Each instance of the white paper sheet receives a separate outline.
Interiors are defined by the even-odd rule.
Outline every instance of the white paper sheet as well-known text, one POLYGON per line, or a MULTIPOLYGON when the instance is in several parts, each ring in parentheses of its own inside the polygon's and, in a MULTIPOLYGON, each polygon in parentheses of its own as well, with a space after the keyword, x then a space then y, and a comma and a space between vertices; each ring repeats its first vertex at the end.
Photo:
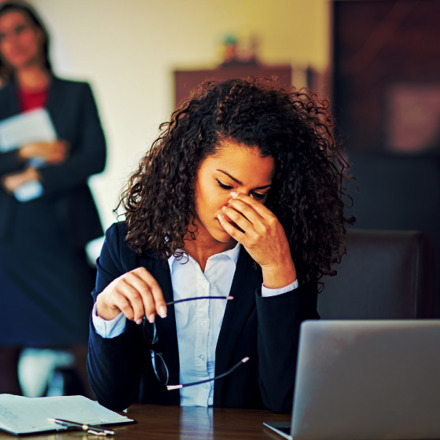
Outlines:
POLYGON ((13 434, 23 434, 66 429, 48 420, 50 418, 59 418, 85 424, 100 425, 128 423, 133 422, 133 420, 108 409, 96 402, 83 396, 65 396, 43 397, 30 398, 8 394, 0 394, 0 429, 4 430, 13 434))
POLYGON ((22 113, 0 121, 0 151, 8 151, 29 143, 40 142, 54 142, 57 138, 57 136, 52 121, 46 109, 42 108, 38 108, 24 113, 22 113))

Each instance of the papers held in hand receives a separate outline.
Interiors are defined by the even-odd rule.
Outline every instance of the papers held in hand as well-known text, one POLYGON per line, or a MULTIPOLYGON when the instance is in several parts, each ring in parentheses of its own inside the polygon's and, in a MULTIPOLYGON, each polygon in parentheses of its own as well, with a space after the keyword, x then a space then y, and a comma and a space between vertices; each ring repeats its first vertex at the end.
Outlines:
MULTIPOLYGON (((56 142, 57 136, 53 123, 47 110, 42 107, 37 109, 21 113, 0 121, 0 152, 7 152, 19 148, 24 145, 37 142, 56 142)), ((33 180, 26 183, 18 187, 14 194, 17 200, 23 202, 40 197, 43 193, 43 188, 39 181, 33 180)), ((29 160, 29 165, 37 168, 44 163, 44 159, 40 158, 33 158, 29 160)))
POLYGON ((39 108, 31 111, 18 114, 0 121, 0 151, 6 152, 30 143, 41 142, 54 142, 58 138, 53 124, 49 114, 45 108, 39 108))
POLYGON ((0 429, 16 435, 36 433, 47 431, 65 430, 72 429, 72 427, 52 422, 50 419, 57 419, 70 420, 83 425, 88 425, 88 429, 94 430, 97 426, 132 423, 134 420, 110 410, 102 406, 98 403, 83 396, 65 396, 43 397, 30 398, 8 394, 0 394, 0 429))

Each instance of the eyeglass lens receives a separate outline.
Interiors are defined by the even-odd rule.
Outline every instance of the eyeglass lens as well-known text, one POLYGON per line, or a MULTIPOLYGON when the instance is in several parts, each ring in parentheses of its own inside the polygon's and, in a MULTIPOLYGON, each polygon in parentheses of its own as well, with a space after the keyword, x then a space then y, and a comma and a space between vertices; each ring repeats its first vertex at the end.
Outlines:
POLYGON ((154 373, 158 381, 167 386, 169 379, 169 371, 165 361, 161 353, 157 352, 153 347, 158 341, 157 330, 155 322, 151 323, 144 319, 143 326, 144 334, 147 338, 151 344, 150 351, 151 361, 154 373))

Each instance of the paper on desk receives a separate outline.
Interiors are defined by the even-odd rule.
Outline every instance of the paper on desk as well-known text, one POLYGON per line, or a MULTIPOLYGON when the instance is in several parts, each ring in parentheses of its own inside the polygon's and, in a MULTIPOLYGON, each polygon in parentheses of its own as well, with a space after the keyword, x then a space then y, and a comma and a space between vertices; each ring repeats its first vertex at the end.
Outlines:
POLYGON ((135 421, 125 416, 121 415, 102 406, 96 402, 83 396, 64 396, 42 397, 31 398, 7 394, 0 394, 0 429, 17 435, 64 429, 66 429, 49 421, 48 418, 59 418, 74 421, 79 423, 99 425, 130 423, 135 421))
POLYGON ((0 151, 8 151, 30 143, 39 142, 54 142, 57 138, 56 132, 51 119, 46 109, 42 108, 33 110, 16 115, 0 121, 0 151))

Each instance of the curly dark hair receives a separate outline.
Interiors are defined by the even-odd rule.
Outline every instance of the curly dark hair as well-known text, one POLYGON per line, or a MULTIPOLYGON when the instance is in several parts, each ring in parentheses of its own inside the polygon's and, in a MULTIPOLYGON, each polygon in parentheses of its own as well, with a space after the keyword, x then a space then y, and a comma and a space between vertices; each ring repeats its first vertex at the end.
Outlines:
POLYGON ((199 166, 206 157, 217 152, 222 139, 231 139, 242 144, 258 147, 262 157, 272 156, 275 161, 275 173, 265 205, 275 214, 285 229, 300 282, 317 281, 324 275, 333 275, 332 264, 339 262, 345 250, 345 223, 352 221, 344 216, 345 179, 350 178, 347 174, 348 164, 338 150, 333 134, 333 125, 328 103, 305 89, 282 89, 268 78, 204 83, 181 105, 174 111, 169 122, 161 124, 162 133, 142 160, 137 171, 132 175, 120 202, 124 209, 129 231, 126 238, 128 245, 140 255, 149 250, 154 250, 164 259, 185 247, 185 237, 194 239, 196 234, 195 185, 199 166))

